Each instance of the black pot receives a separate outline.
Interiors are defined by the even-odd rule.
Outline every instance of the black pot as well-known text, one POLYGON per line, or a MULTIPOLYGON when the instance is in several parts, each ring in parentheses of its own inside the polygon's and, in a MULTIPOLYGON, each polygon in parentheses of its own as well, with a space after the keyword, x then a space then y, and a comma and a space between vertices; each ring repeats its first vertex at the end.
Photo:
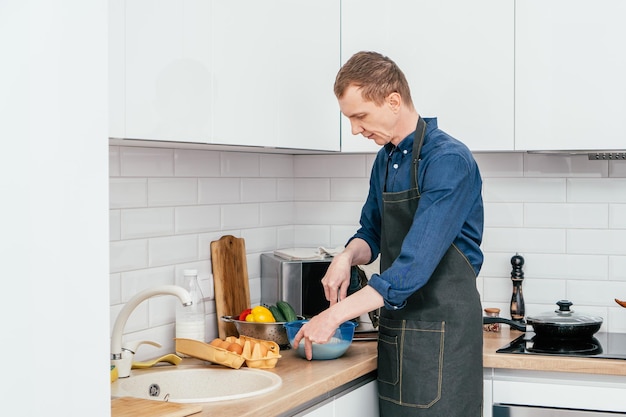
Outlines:
POLYGON ((561 300, 556 303, 560 308, 553 312, 549 312, 536 316, 529 316, 525 322, 496 317, 483 317, 483 324, 498 323, 508 324, 513 328, 525 332, 527 331, 527 325, 532 325, 532 329, 538 338, 570 340, 584 340, 592 338, 595 333, 600 329, 603 321, 601 317, 585 315, 576 313, 569 308, 572 304, 569 300, 561 300))

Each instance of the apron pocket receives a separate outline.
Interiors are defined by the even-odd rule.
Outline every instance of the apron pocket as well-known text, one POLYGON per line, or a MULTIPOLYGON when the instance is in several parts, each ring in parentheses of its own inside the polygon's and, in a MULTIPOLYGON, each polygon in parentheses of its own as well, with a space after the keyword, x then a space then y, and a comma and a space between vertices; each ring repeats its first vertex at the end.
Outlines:
POLYGON ((398 336, 389 336, 380 332, 379 329, 378 346, 378 382, 394 385, 398 383, 399 367, 400 362, 398 359, 399 352, 398 345, 398 336))
POLYGON ((379 396, 383 399, 399 404, 411 407, 428 408, 435 404, 441 397, 443 366, 443 356, 445 329, 445 322, 429 322, 414 320, 392 320, 382 317, 379 325, 378 366, 379 396))

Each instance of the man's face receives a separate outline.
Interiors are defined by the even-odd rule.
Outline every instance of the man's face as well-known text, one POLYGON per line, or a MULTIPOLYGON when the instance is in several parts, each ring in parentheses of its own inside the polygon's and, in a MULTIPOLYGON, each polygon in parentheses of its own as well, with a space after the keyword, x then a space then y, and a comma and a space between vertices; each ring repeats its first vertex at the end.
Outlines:
POLYGON ((396 144, 403 138, 396 138, 394 132, 398 116, 398 112, 394 105, 394 101, 391 96, 385 99, 385 102, 380 106, 371 101, 365 101, 362 96, 360 88, 355 86, 349 86, 346 90, 342 98, 338 100, 341 112, 350 120, 352 134, 356 135, 360 134, 382 146, 390 142, 396 144))

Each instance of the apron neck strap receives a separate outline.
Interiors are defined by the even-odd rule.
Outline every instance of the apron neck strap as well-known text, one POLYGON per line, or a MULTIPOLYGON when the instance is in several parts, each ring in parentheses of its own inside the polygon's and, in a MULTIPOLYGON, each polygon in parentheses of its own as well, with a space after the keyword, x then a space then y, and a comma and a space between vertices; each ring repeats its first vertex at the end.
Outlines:
POLYGON ((415 133, 412 153, 413 157, 413 168, 411 181, 412 185, 412 188, 417 189, 418 187, 418 170, 421 150, 423 143, 425 133, 426 125, 425 121, 418 115, 418 121, 415 133))

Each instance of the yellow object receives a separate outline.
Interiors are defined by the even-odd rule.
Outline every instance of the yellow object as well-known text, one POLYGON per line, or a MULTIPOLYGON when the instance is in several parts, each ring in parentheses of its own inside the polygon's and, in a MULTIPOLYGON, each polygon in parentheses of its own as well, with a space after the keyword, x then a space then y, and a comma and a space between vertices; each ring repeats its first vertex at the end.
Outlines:
POLYGON ((174 354, 168 354, 155 359, 150 361, 140 362, 132 362, 132 369, 144 369, 149 368, 153 366, 158 363, 163 363, 161 362, 169 363, 176 366, 182 362, 182 358, 174 354))
POLYGON ((111 365, 111 383, 115 382, 118 378, 118 370, 115 365, 111 365))
MULTIPOLYGON (((269 309, 265 307, 261 306, 257 306, 252 309, 251 314, 253 317, 252 321, 257 322, 262 322, 266 323, 271 322, 275 322, 273 315, 269 309)), ((246 321, 248 321, 248 317, 246 317, 246 321)))
POLYGON ((195 340, 180 338, 176 338, 176 351, 189 356, 219 364, 236 369, 239 369, 245 363, 248 368, 274 368, 281 357, 279 345, 272 341, 256 339, 241 335, 238 339, 233 336, 228 336, 225 341, 242 346, 242 353, 239 354, 220 347, 195 340))

